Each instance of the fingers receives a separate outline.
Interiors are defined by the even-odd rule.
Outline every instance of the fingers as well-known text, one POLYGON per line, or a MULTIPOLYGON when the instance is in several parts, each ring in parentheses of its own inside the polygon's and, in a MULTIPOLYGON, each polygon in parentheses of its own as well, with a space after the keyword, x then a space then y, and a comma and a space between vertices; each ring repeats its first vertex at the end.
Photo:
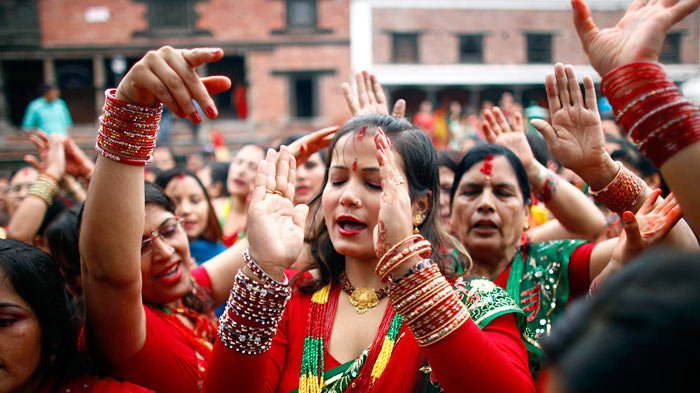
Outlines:
POLYGON ((663 203, 658 206, 660 214, 664 215, 668 214, 671 210, 675 209, 679 204, 677 199, 673 193, 670 193, 663 202, 663 203))
POLYGON ((290 170, 290 154, 288 149, 286 146, 282 146, 277 156, 275 180, 275 187, 270 189, 280 193, 286 196, 288 185, 289 185, 288 178, 290 170))
POLYGON ((23 157, 23 160, 30 165, 40 171, 42 170, 41 165, 41 164, 37 158, 33 156, 28 154, 23 157))
POLYGON ((494 106, 492 109, 493 113, 493 117, 498 126, 499 129, 500 127, 500 132, 510 132, 511 128, 505 116, 501 110, 498 106, 494 106))
POLYGON ((688 15, 695 11, 700 5, 700 0, 687 0, 683 1, 680 1, 669 9, 671 16, 671 24, 674 24, 685 18, 688 15))
POLYGON ((638 214, 646 214, 652 211, 661 192, 661 189, 654 189, 647 197, 638 211, 638 214))
POLYGON ((276 188, 276 175, 277 153, 272 149, 268 149, 265 160, 268 164, 268 168, 266 174, 266 182, 265 186, 267 191, 273 192, 276 188))
POLYGON ((388 108, 386 97, 384 93, 383 89, 376 76, 372 74, 369 74, 370 80, 372 87, 373 94, 376 102, 381 108, 388 108))
POLYGON ((551 116, 563 106, 559 99, 559 95, 555 75, 552 73, 546 75, 545 82, 545 86, 548 104, 550 115, 551 116))
POLYGON ((377 104, 377 99, 375 93, 371 76, 368 71, 362 71, 362 79, 364 83, 365 89, 364 89, 367 95, 369 105, 374 106, 377 104))
POLYGON ((643 245, 642 237, 640 232, 638 223, 635 216, 632 212, 625 211, 622 216, 623 229, 627 238, 627 244, 628 248, 637 249, 641 249, 643 245))
POLYGON ((597 34, 599 30, 593 19, 589 8, 584 0, 572 0, 573 16, 574 24, 578 35, 583 45, 584 51, 588 52, 588 48, 590 44, 591 37, 597 34))
POLYGON ((252 202, 262 201, 265 197, 267 192, 267 185, 268 173, 270 170, 270 163, 266 160, 260 161, 254 182, 254 189, 252 194, 251 201, 252 202))
POLYGON ((400 99, 395 102, 392 112, 392 116, 396 118, 403 118, 405 117, 406 107, 406 102, 404 99, 400 99))
POLYGON ((377 157, 380 167, 380 174, 382 178, 382 189, 383 199, 388 197, 388 201, 393 201, 397 194, 397 187, 403 186, 401 185, 405 183, 405 180, 396 167, 393 152, 389 146, 387 137, 380 127, 374 138, 377 149, 377 157))
POLYGON ((571 98, 569 94, 568 80, 566 76, 564 64, 560 63, 555 63, 555 75, 556 83, 559 95, 559 100, 563 108, 571 105, 571 98))
MULTIPOLYGON (((230 89, 231 85, 231 81, 228 77, 222 76, 211 76, 199 78, 204 85, 208 93, 212 95, 220 93, 230 89)), ((212 113, 207 113, 208 116, 212 117, 212 113)), ((214 115, 218 115, 217 111, 214 115)), ((216 110, 215 106, 213 109, 216 110)))
MULTIPOLYGON (((189 118, 193 123, 201 123, 201 118, 192 101, 193 90, 196 89, 193 82, 196 78, 196 84, 201 84, 198 77, 183 76, 187 72, 194 73, 182 56, 178 54, 175 49, 170 48, 170 50, 159 50, 166 52, 161 56, 155 56, 149 63, 152 72, 158 78, 158 82, 164 86, 167 91, 168 101, 174 101, 180 111, 175 113, 189 118)), ((165 95, 165 91, 160 93, 165 95)), ((203 90, 203 86, 199 87, 203 90)))
POLYGON ((585 75, 583 79, 584 88, 585 92, 585 104, 586 108, 592 111, 598 112, 597 101, 595 86, 593 80, 589 75, 585 75))
POLYGON ((519 132, 523 132, 525 131, 525 127, 524 120, 522 113, 520 111, 516 111, 514 115, 514 122, 513 131, 519 132))
POLYGON ((198 59, 206 57, 204 53, 204 49, 168 51, 165 54, 165 60, 170 67, 176 74, 179 79, 175 79, 171 82, 175 86, 169 85, 171 91, 181 83, 186 90, 186 99, 190 101, 188 106, 180 105, 195 123, 201 122, 201 118, 196 108, 192 102, 192 99, 196 100, 204 111, 211 117, 216 117, 216 110, 213 102, 195 69, 199 64, 191 64, 198 59))
POLYGON ((352 116, 357 116, 360 112, 360 108, 359 103, 356 97, 353 93, 352 88, 348 83, 342 83, 341 87, 347 105, 350 112, 352 116))
POLYGON ((287 184, 287 188, 284 194, 284 196, 292 202, 293 202, 295 193, 296 175, 297 166, 296 165, 296 161, 293 155, 290 154, 288 160, 288 165, 287 184))
POLYGON ((369 104, 369 99, 367 95, 367 89, 365 83, 363 72, 358 72, 355 77, 356 81, 357 93, 357 98, 361 109, 365 107, 369 104))
POLYGON ((574 68, 570 65, 565 65, 565 74, 567 78, 569 94, 573 106, 579 106, 583 104, 583 99, 581 95, 581 91, 576 77, 574 68))

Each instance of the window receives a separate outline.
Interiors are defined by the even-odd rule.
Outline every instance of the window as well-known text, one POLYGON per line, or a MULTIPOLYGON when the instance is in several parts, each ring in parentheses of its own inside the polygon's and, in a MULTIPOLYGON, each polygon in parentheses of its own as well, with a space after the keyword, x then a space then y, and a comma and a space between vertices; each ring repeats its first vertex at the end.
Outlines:
POLYGON ((295 75, 290 77, 290 116, 297 118, 308 118, 317 116, 318 112, 318 77, 315 75, 295 75))
POLYGON ((146 2, 147 6, 147 11, 148 29, 144 32, 135 32, 134 37, 175 37, 205 35, 211 35, 211 33, 205 30, 196 30, 196 24, 198 16, 194 7, 196 2, 202 0, 180 0, 176 1, 166 0, 136 0, 146 2))
POLYGON ((317 20, 316 11, 316 0, 286 0, 287 25, 288 29, 315 29, 317 20))
POLYGON ((0 48, 20 47, 40 47, 40 34, 38 10, 36 0, 31 1, 19 0, 6 0, 0 2, 0 48))
POLYGON ((545 63, 547 64, 552 63, 552 33, 526 33, 527 43, 527 63, 545 63))
POLYGON ((483 63, 483 34, 469 34, 459 36, 459 59, 460 63, 483 63))
POLYGON ((667 34, 660 56, 659 61, 663 63, 681 63, 681 44, 682 32, 671 32, 667 34))
POLYGON ((418 63, 418 33, 392 33, 392 63, 418 63))

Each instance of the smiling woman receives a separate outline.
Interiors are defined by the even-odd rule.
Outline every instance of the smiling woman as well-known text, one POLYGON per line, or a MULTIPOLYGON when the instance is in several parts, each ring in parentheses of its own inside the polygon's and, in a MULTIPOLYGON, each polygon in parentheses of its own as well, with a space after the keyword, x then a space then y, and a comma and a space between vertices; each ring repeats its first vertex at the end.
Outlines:
POLYGON ((57 264, 44 252, 18 241, 10 240, 0 240, 0 392, 59 392, 70 391, 118 393, 123 392, 151 392, 137 386, 108 379, 98 379, 87 374, 87 362, 79 353, 77 347, 78 327, 73 325, 63 286, 63 280, 57 264))

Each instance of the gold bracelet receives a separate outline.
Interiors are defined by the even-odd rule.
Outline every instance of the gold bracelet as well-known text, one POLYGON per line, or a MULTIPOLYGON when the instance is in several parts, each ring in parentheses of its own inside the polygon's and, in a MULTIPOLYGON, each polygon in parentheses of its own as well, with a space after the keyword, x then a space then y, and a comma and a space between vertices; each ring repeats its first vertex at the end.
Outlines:
POLYGON ((37 197, 43 201, 48 206, 50 206, 52 202, 54 197, 59 190, 58 184, 54 178, 48 175, 44 174, 40 174, 37 178, 28 188, 28 195, 37 197))

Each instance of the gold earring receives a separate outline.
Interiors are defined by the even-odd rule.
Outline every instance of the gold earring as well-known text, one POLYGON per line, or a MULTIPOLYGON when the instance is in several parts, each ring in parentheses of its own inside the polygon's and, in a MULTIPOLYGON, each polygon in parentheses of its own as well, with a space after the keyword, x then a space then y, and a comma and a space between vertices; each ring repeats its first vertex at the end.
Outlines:
POLYGON ((417 213, 414 217, 414 226, 413 233, 415 234, 419 234, 420 232, 419 228, 418 227, 423 221, 423 216, 421 213, 417 213))

